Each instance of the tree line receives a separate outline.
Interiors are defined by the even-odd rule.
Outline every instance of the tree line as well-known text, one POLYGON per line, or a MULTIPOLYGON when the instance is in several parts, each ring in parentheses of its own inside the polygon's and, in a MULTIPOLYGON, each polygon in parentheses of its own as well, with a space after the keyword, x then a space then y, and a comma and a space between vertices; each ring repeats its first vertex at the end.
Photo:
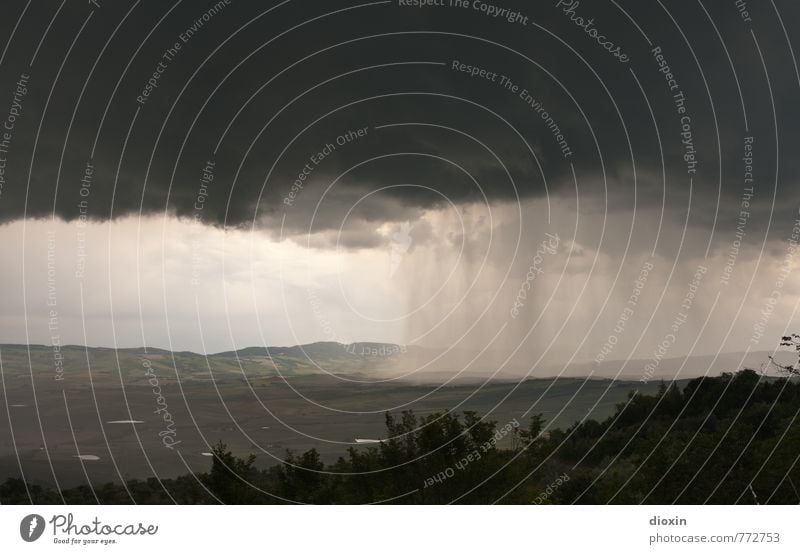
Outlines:
POLYGON ((683 387, 662 383, 656 395, 633 393, 605 421, 583 420, 563 429, 550 429, 540 413, 521 423, 517 421, 498 423, 470 411, 419 415, 411 411, 385 415, 386 440, 368 447, 351 448, 334 462, 325 464, 315 448, 302 453, 287 452, 283 464, 259 469, 255 456, 239 457, 221 443, 214 448, 210 471, 167 479, 132 480, 93 488, 85 485, 58 491, 13 478, 0 485, 0 500, 3 504, 42 503, 94 503, 123 504, 130 503, 243 504, 288 503, 351 504, 374 503, 435 504, 455 503, 618 504, 795 504, 800 503, 800 427, 797 420, 800 407, 800 382, 790 374, 783 378, 767 378, 751 370, 691 380, 683 387))

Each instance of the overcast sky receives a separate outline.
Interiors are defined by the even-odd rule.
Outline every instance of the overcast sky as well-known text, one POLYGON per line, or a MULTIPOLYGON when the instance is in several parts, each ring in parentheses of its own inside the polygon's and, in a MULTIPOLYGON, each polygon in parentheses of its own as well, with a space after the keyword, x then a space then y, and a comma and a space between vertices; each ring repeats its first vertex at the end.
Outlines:
POLYGON ((209 353, 243 346, 370 340, 515 352, 532 359, 650 358, 661 344, 666 355, 772 349, 782 334, 797 330, 800 205, 800 80, 795 57, 800 6, 790 0, 761 3, 745 17, 733 2, 503 2, 411 7, 402 2, 288 1, 277 4, 232 0, 225 2, 32 3, 4 9, 0 37, 10 37, 0 59, 0 116, 6 124, 1 144, 0 257, 5 263, 0 289, 0 342, 152 346, 209 353))

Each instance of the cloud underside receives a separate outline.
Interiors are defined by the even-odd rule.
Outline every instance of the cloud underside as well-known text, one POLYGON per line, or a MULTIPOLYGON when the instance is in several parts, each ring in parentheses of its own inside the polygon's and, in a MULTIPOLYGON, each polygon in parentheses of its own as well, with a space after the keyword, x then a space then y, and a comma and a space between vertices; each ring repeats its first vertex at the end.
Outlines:
MULTIPOLYGON (((751 232, 765 233, 768 221, 791 222, 797 201, 798 159, 790 154, 798 145, 797 77, 781 25, 774 13, 753 24, 753 35, 731 6, 666 8, 625 6, 652 44, 612 5, 582 6, 576 11, 627 51, 631 62, 621 64, 555 5, 537 7, 528 25, 512 24, 471 9, 405 9, 393 4, 338 11, 345 3, 319 1, 280 9, 280 17, 254 17, 266 9, 258 3, 231 5, 208 21, 169 62, 161 55, 203 11, 198 6, 179 6, 158 24, 167 6, 136 7, 89 76, 90 67, 108 36, 98 29, 117 26, 124 8, 109 6, 95 13, 55 79, 55 73, 83 15, 77 11, 60 17, 34 69, 26 70, 24 54, 36 45, 19 35, 2 71, 4 83, 15 83, 28 70, 31 83, 23 95, 6 168, 0 221, 56 216, 69 221, 167 213, 208 225, 260 229, 316 247, 367 248, 385 244, 382 224, 421 221, 430 210, 457 212, 462 206, 525 204, 528 199, 572 203, 585 214, 652 213, 708 234, 720 221, 733 221, 741 207, 746 169, 745 144, 752 136, 755 191, 749 203, 751 232), (145 102, 136 101, 160 60, 166 67, 145 102), (152 28, 153 33, 134 56, 138 44, 152 28)), ((798 6, 782 1, 778 7, 785 21, 797 14, 798 6)))

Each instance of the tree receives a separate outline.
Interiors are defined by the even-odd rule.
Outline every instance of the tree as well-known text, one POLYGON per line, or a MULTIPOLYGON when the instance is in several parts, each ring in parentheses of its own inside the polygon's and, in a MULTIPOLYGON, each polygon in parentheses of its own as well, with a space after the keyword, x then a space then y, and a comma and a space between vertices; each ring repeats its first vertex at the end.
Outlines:
POLYGON ((212 449, 213 459, 211 470, 206 479, 209 490, 220 501, 226 504, 242 504, 255 501, 254 494, 256 491, 251 483, 257 473, 253 467, 256 457, 251 454, 245 459, 235 457, 221 441, 212 449))
POLYGON ((793 365, 784 365, 775 361, 773 356, 769 356, 770 362, 777 367, 779 371, 790 377, 796 376, 800 376, 800 334, 793 333, 793 334, 787 336, 783 336, 779 345, 784 346, 793 347, 798 356, 798 362, 793 365))

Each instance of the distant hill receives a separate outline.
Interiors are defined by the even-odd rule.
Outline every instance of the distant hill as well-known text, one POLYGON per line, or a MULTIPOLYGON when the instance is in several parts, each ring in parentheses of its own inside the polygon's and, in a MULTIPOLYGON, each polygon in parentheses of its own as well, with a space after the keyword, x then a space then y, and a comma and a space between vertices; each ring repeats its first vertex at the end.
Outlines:
POLYGON ((419 347, 409 348, 395 344, 366 342, 347 344, 332 342, 319 342, 305 345, 273 347, 247 347, 242 349, 205 355, 192 352, 173 352, 159 348, 126 348, 88 347, 73 345, 58 346, 7 344, 0 345, 4 371, 11 377, 32 372, 41 378, 61 371, 67 374, 86 375, 90 370, 93 376, 100 379, 122 373, 127 378, 145 380, 145 363, 150 364, 160 375, 180 375, 181 380, 196 380, 233 378, 292 377, 323 374, 388 377, 400 374, 407 355, 411 352, 420 353, 419 347))
POLYGON ((212 355, 216 357, 269 357, 278 358, 282 357, 303 358, 314 360, 344 360, 362 358, 395 357, 405 355, 409 350, 420 351, 421 347, 408 347, 391 343, 361 342, 346 344, 335 342, 317 342, 309 344, 290 346, 248 347, 233 351, 227 351, 212 355))
MULTIPOLYGON (((10 375, 31 370, 42 375, 55 371, 58 356, 65 371, 82 373, 89 369, 99 376, 119 373, 141 375, 144 359, 162 373, 179 374, 182 379, 235 378, 284 377, 329 374, 366 378, 399 378, 418 383, 431 383, 484 381, 491 376, 496 380, 519 380, 523 378, 564 377, 574 378, 591 377, 635 381, 642 379, 667 381, 707 375, 712 376, 747 368, 762 370, 774 376, 775 368, 768 365, 769 351, 667 358, 657 361, 646 359, 608 360, 601 363, 545 364, 531 368, 528 360, 516 360, 503 366, 504 357, 489 353, 476 358, 463 351, 456 350, 445 355, 443 350, 376 342, 359 342, 348 344, 333 342, 316 342, 309 344, 290 346, 256 346, 205 355, 192 352, 173 352, 159 348, 126 348, 88 347, 68 345, 56 350, 52 346, 11 344, 0 345, 4 370, 10 375)), ((787 365, 797 360, 794 352, 778 352, 775 358, 787 365)))
MULTIPOLYGON (((744 369, 753 369, 759 371, 763 368, 766 373, 772 375, 776 373, 775 368, 769 365, 769 356, 773 353, 768 351, 721 353, 715 356, 709 355, 702 355, 667 358, 656 361, 652 359, 632 359, 628 361, 614 360, 605 361, 599 364, 591 363, 571 364, 562 375, 571 377, 593 375, 613 378, 619 373, 618 378, 624 380, 638 380, 646 375, 650 380, 668 380, 697 377, 705 375, 716 376, 724 372, 734 372, 744 369)), ((797 361, 797 355, 792 352, 776 352, 775 359, 783 364, 791 364, 797 361)))

